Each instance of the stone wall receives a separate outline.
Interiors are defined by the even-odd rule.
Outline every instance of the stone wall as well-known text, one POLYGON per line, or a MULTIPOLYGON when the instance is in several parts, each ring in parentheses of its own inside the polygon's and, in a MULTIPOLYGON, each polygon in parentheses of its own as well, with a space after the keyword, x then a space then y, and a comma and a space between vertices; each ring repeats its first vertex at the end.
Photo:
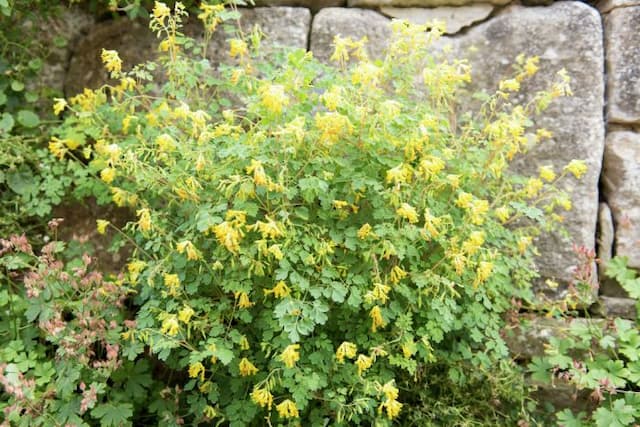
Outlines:
MULTIPOLYGON (((553 132, 554 137, 517 162, 516 170, 535 175, 539 166, 553 164, 558 170, 572 159, 585 159, 590 170, 582 180, 570 183, 574 206, 564 221, 572 239, 567 240, 556 234, 537 241, 541 254, 537 265, 543 276, 561 283, 557 289, 541 286, 540 291, 553 298, 563 298, 579 259, 572 249, 573 244, 597 250, 598 256, 605 261, 614 254, 628 256, 632 267, 640 268, 640 154, 640 0, 607 0, 596 2, 529 0, 521 3, 508 0, 488 0, 482 3, 471 0, 347 0, 260 0, 257 8, 243 10, 242 26, 248 28, 259 23, 267 37, 265 47, 281 44, 309 49, 321 60, 328 60, 334 35, 369 38, 369 54, 375 57, 385 49, 390 33, 388 24, 394 16, 419 23, 434 19, 446 20, 448 30, 440 45, 450 45, 455 56, 468 58, 473 66, 473 89, 494 90, 500 78, 509 75, 514 58, 520 53, 539 56, 541 72, 521 91, 521 101, 542 88, 560 68, 565 68, 572 79, 573 97, 560 99, 535 122, 553 132)), ((76 10, 68 10, 59 27, 74 37, 65 52, 57 52, 50 66, 56 84, 63 88, 67 97, 86 87, 95 87, 106 79, 99 60, 100 48, 117 49, 127 64, 133 64, 147 59, 156 41, 145 25, 124 19, 97 23, 76 10)), ((597 292, 598 302, 593 307, 596 313, 633 316, 633 301, 626 299, 622 289, 605 281, 597 292)), ((209 56, 216 63, 227 51, 223 36, 213 40, 209 56)), ((197 26, 188 26, 186 32, 195 37, 202 36, 197 26)))

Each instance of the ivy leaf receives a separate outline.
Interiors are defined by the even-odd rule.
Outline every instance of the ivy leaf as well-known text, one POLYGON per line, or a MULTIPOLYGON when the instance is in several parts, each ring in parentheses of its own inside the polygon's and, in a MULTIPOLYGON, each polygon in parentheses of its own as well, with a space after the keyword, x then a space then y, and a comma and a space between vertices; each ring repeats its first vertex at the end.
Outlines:
POLYGON ((40 124, 40 120, 38 116, 34 112, 27 110, 20 110, 17 115, 17 119, 19 123, 23 126, 27 128, 34 128, 40 124))
POLYGON ((574 415, 572 411, 568 409, 565 409, 555 414, 558 421, 558 425, 562 427, 581 427, 585 426, 585 413, 581 412, 576 415, 574 415))
POLYGON ((13 116, 7 112, 3 113, 0 119, 0 131, 9 132, 10 132, 13 127, 15 123, 13 116))
POLYGON ((602 407, 598 408, 593 415, 594 420, 597 427, 625 427, 629 425, 633 422, 634 418, 633 414, 635 412, 633 407, 627 405, 623 399, 617 399, 613 404, 612 410, 602 407))
POLYGON ((130 424, 130 419, 133 414, 133 408, 131 404, 125 403, 117 404, 108 403, 104 404, 98 405, 91 411, 91 415, 96 418, 100 419, 100 424, 105 427, 114 426, 114 427, 124 425, 130 424))

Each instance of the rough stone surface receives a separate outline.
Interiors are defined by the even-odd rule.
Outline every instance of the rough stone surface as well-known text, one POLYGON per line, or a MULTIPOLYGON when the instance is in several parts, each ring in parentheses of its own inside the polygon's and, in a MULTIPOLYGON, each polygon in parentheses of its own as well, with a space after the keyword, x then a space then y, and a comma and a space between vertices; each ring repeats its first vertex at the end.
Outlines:
POLYGON ((626 292, 615 280, 609 278, 604 274, 607 264, 611 259, 613 255, 613 249, 615 234, 613 216, 609 207, 606 203, 600 203, 598 215, 598 227, 597 242, 598 248, 597 255, 600 262, 598 266, 599 276, 599 291, 600 295, 615 297, 624 297, 628 296, 626 292))
POLYGON ((43 22, 37 21, 28 21, 25 25, 27 33, 37 28, 36 37, 40 43, 47 47, 47 54, 37 81, 29 83, 39 87, 47 87, 63 93, 64 82, 70 56, 70 52, 74 49, 82 35, 86 34, 94 23, 94 19, 92 15, 78 8, 63 8, 59 14, 48 18, 43 22), (63 36, 66 42, 64 46, 57 45, 54 41, 55 36, 63 36), (46 28, 48 31, 39 31, 40 28, 46 28))
POLYGON ((609 12, 614 9, 618 8, 622 8, 632 6, 640 6, 640 0, 602 0, 597 3, 597 7, 600 12, 604 14, 609 12))
POLYGON ((597 304, 592 307, 592 313, 604 317, 618 317, 633 320, 635 320, 637 316, 636 304, 636 300, 629 298, 625 298, 601 296, 600 297, 597 304))
MULTIPOLYGON (((536 176, 541 165, 553 165, 558 172, 573 159, 584 159, 589 170, 581 180, 567 179, 564 185, 572 194, 574 209, 565 214, 565 226, 570 235, 570 241, 557 234, 545 235, 536 243, 542 255, 538 260, 538 267, 543 278, 551 278, 563 284, 572 282, 574 269, 579 260, 573 249, 573 243, 595 249, 595 240, 598 205, 598 186, 604 142, 604 125, 602 117, 604 91, 602 33, 601 20, 597 11, 581 2, 565 1, 546 7, 527 8, 520 6, 511 6, 489 21, 473 27, 463 35, 449 40, 457 57, 468 57, 473 67, 471 89, 496 90, 499 80, 512 75, 512 63, 519 54, 540 56, 540 71, 522 87, 522 91, 514 100, 524 102, 537 91, 546 89, 555 78, 555 73, 564 67, 571 78, 574 96, 557 99, 541 116, 534 118, 536 127, 543 127, 553 132, 553 138, 537 146, 513 164, 518 173, 536 176)), ((562 298, 567 289, 564 285, 555 290, 545 289, 545 293, 554 298, 562 298)))
POLYGON ((605 24, 607 63, 608 89, 607 116, 610 123, 640 124, 640 5, 636 7, 625 7, 612 10, 604 19, 605 24))
POLYGON ((463 28, 485 19, 490 15, 494 8, 491 4, 481 3, 467 6, 457 7, 419 8, 380 7, 380 12, 392 18, 403 19, 419 25, 435 20, 444 21, 446 24, 446 34, 455 34, 463 28))
POLYGON ((605 147, 603 175, 602 179, 605 198, 611 208, 615 225, 615 254, 619 256, 625 256, 629 258, 629 266, 633 268, 640 268, 640 146, 640 134, 628 131, 616 131, 608 134, 605 147))
POLYGON ((386 6, 401 7, 412 7, 431 8, 443 6, 463 6, 476 3, 489 3, 495 5, 504 5, 510 3, 512 0, 485 0, 480 2, 476 0, 348 0, 348 7, 360 7, 369 8, 386 6))
MULTIPOLYGON (((95 88, 108 81, 108 76, 100 60, 101 48, 118 50, 126 70, 134 65, 155 58, 157 50, 158 40, 143 22, 120 19, 99 24, 81 41, 72 58, 66 80, 65 91, 68 96, 81 91, 84 87, 95 88)), ((308 9, 287 7, 271 7, 269 8, 241 9, 242 16, 240 24, 244 31, 250 31, 255 25, 259 25, 265 35, 262 45, 263 53, 268 54, 281 46, 286 46, 307 49, 311 15, 308 9)), ((226 39, 232 37, 220 31, 214 34, 208 48, 208 57, 214 65, 223 60, 228 60, 228 47, 226 39)), ((193 21, 185 26, 185 33, 197 40, 202 40, 204 30, 198 22, 193 21)))
POLYGON ((82 91, 85 87, 94 89, 109 81, 109 77, 100 59, 101 49, 117 50, 123 62, 123 69, 127 70, 135 65, 153 58, 157 48, 158 42, 155 36, 148 28, 146 24, 140 21, 131 21, 127 19, 119 19, 98 24, 79 43, 71 58, 65 81, 65 96, 72 96, 82 91))
MULTIPOLYGON (((240 9, 242 16, 240 20, 240 26, 244 32, 248 32, 257 24, 265 35, 261 43, 262 54, 268 55, 281 47, 287 47, 307 49, 309 32, 311 21, 311 14, 308 9, 295 7, 260 7, 252 9, 240 9)), ((215 63, 229 59, 227 53, 229 49, 226 39, 231 37, 220 31, 214 34, 208 49, 208 57, 215 63)))
POLYGON ((128 221, 135 220, 134 213, 126 209, 109 206, 100 206, 90 199, 82 203, 65 204, 55 207, 52 213, 52 218, 63 218, 64 220, 59 227, 57 233, 57 238, 90 253, 94 259, 94 266, 103 272, 117 274, 125 265, 132 252, 132 247, 127 244, 116 252, 109 251, 114 231, 109 228, 106 235, 100 235, 96 229, 96 219, 105 219, 121 229, 128 221))
POLYGON ((292 6, 303 7, 311 9, 312 11, 316 11, 328 7, 340 7, 346 5, 346 0, 258 0, 255 2, 256 6, 292 6))
POLYGON ((340 8, 327 8, 321 10, 313 19, 311 34, 311 50, 316 58, 328 62, 333 50, 332 43, 335 36, 350 37, 356 40, 366 36, 368 40, 367 49, 370 56, 374 58, 380 57, 388 44, 391 33, 389 26, 389 19, 372 10, 340 8))
POLYGON ((597 237, 598 249, 597 254, 602 264, 605 264, 611 260, 614 242, 615 232, 611 210, 606 203, 600 203, 598 213, 598 233, 597 237))
POLYGON ((587 319, 583 318, 571 319, 559 319, 535 317, 531 319, 518 328, 507 332, 505 336, 505 340, 511 353, 516 359, 523 360, 530 360, 534 357, 544 355, 545 346, 551 337, 559 337, 566 336, 574 323, 581 325, 590 325, 596 328, 603 328, 607 322, 603 319, 587 319))

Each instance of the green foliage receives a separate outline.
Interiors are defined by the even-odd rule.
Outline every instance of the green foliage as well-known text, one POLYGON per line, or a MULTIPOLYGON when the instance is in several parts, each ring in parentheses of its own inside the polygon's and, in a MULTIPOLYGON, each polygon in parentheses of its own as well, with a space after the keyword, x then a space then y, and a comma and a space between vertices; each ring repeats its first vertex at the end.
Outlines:
MULTIPOLYGON (((54 111, 65 112, 64 122, 54 128, 49 147, 65 180, 73 177, 75 194, 130 208, 138 218, 120 229, 100 219, 96 229, 128 240, 134 253, 120 277, 107 279, 89 270, 91 258, 59 262, 62 244, 51 243, 36 257, 22 236, 3 242, 2 263, 7 292, 0 296, 7 307, 1 318, 9 332, 2 339, 2 406, 10 422, 25 425, 71 424, 113 426, 141 421, 146 424, 311 425, 510 424, 531 421, 522 373, 510 359, 502 337, 503 317, 515 298, 530 298, 534 236, 555 226, 558 207, 570 210, 569 196, 558 189, 559 180, 585 173, 584 163, 574 160, 562 172, 543 165, 538 177, 516 177, 507 172, 510 159, 551 134, 543 129, 532 131, 530 118, 556 97, 570 93, 566 74, 524 106, 512 103, 512 95, 537 69, 537 58, 517 58, 515 77, 501 82, 499 91, 485 99, 479 112, 458 114, 460 89, 470 80, 469 65, 430 56, 428 45, 442 34, 442 28, 396 22, 389 50, 383 60, 369 60, 363 41, 335 38, 334 66, 320 63, 304 50, 262 52, 259 32, 231 35, 227 63, 215 69, 202 54, 204 46, 179 32, 187 8, 156 3, 149 26, 160 36, 160 60, 126 71, 116 51, 102 50, 102 61, 117 83, 54 102, 54 111), (152 83, 149 70, 159 77, 152 83)), ((219 24, 239 17, 234 8, 203 4, 198 12, 206 27, 205 43, 219 24)), ((36 122, 31 115, 16 113, 16 121, 26 129, 36 122)), ((27 193, 28 178, 12 181, 14 188, 27 193)))
MULTIPOLYGON (((550 384, 554 376, 573 385, 579 390, 587 390, 591 392, 590 396, 597 406, 589 415, 583 412, 575 416, 568 408, 556 414, 559 425, 574 426, 627 426, 636 425, 640 419, 640 399, 637 391, 640 384, 640 332, 637 321, 616 318, 609 320, 605 325, 604 320, 574 322, 567 336, 552 339, 543 359, 538 359, 529 367, 537 379, 550 384)), ((623 257, 615 257, 606 266, 605 274, 609 277, 617 280, 633 299, 638 299, 638 286, 639 280, 636 273, 627 267, 627 259, 623 257)))

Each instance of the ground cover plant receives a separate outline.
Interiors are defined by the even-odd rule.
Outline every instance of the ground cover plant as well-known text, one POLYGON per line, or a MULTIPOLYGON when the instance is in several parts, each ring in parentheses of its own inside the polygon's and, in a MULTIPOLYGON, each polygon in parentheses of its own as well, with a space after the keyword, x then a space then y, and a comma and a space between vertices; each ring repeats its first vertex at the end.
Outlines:
POLYGON ((113 82, 55 102, 54 111, 65 119, 53 129, 48 149, 62 167, 84 172, 74 185, 75 193, 130 209, 137 219, 120 229, 105 219, 97 220, 98 232, 115 236, 117 245, 129 245, 134 253, 122 274, 110 278, 92 270, 90 257, 67 260, 61 241, 34 250, 23 236, 4 239, 0 261, 8 287, 0 292, 5 330, 0 368, 5 424, 30 425, 214 424, 227 425, 457 425, 534 423, 521 370, 511 360, 502 336, 503 316, 515 299, 531 299, 533 237, 552 229, 571 204, 558 181, 579 178, 586 168, 578 159, 559 171, 543 164, 537 177, 519 177, 507 170, 510 160, 551 135, 547 129, 532 129, 530 117, 543 111, 554 98, 570 94, 566 73, 523 106, 510 102, 523 81, 538 72, 538 58, 516 58, 514 75, 504 80, 476 113, 460 112, 460 89, 471 80, 467 62, 430 56, 428 46, 442 35, 442 27, 394 22, 392 40, 384 58, 374 61, 367 56, 366 41, 335 37, 332 65, 323 64, 301 49, 262 56, 259 31, 243 32, 228 25, 239 16, 232 6, 202 4, 197 15, 207 30, 203 40, 192 40, 180 32, 186 8, 157 2, 151 12, 150 29, 159 36, 159 61, 138 66, 123 64, 116 51, 104 50, 100 54, 113 82), (230 26, 228 61, 214 69, 204 53, 212 32, 230 26))

